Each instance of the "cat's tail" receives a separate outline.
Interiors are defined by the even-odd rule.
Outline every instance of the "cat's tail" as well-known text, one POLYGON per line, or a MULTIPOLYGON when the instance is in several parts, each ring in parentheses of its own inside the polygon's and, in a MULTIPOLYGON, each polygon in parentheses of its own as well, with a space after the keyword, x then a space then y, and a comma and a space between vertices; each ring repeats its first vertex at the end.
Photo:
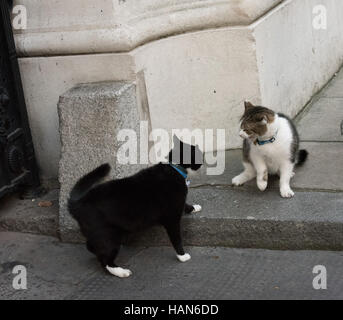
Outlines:
POLYGON ((307 160, 308 156, 308 151, 304 149, 298 151, 296 161, 296 165, 299 166, 303 164, 307 160))
POLYGON ((76 202, 86 195, 87 192, 91 189, 94 184, 98 182, 102 179, 107 176, 111 169, 110 165, 107 163, 100 166, 86 175, 80 179, 78 181, 73 188, 70 194, 69 200, 69 204, 71 202, 76 202))

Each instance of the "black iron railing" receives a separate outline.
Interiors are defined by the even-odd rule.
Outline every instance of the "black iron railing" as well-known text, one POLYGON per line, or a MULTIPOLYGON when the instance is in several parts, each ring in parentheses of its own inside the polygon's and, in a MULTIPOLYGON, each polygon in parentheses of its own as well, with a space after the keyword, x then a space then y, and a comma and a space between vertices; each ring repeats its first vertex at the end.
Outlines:
POLYGON ((22 86, 12 30, 10 13, 11 1, 0 0, 0 197, 23 186, 29 187, 33 189, 38 189, 40 184, 34 152, 22 86))

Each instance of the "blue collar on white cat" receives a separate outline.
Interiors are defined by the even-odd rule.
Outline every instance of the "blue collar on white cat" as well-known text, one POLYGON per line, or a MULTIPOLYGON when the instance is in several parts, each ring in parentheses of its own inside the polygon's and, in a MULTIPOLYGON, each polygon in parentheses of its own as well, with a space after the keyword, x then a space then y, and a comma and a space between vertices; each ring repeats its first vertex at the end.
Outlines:
POLYGON ((261 141, 258 139, 256 139, 257 144, 261 146, 269 143, 273 143, 276 139, 276 138, 278 131, 278 129, 275 134, 274 133, 273 137, 268 140, 265 140, 261 141))
POLYGON ((180 173, 183 178, 186 179, 187 179, 187 173, 186 169, 179 165, 170 163, 168 164, 173 168, 179 173, 180 173))

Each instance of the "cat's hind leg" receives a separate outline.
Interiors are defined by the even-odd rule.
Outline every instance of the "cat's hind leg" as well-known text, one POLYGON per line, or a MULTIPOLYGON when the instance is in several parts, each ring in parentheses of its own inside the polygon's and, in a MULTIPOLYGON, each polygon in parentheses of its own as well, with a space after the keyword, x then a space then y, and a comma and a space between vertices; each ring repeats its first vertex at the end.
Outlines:
POLYGON ((93 240, 92 247, 98 259, 103 267, 111 274, 118 277, 123 278, 129 277, 132 273, 129 269, 125 269, 116 265, 115 260, 120 250, 121 242, 122 235, 120 230, 116 228, 115 230, 111 229, 102 230, 101 234, 97 238, 93 240))
POLYGON ((118 277, 123 278, 129 277, 132 273, 131 270, 122 268, 122 267, 117 266, 114 262, 119 252, 119 247, 113 249, 111 253, 102 258, 102 263, 107 271, 111 274, 118 277))
POLYGON ((256 171, 251 163, 247 162, 243 162, 244 170, 241 174, 237 176, 232 179, 232 183, 234 186, 238 186, 242 185, 248 181, 256 177, 256 171))
MULTIPOLYGON (((125 278, 130 276, 131 274, 132 276, 132 271, 128 269, 125 269, 109 262, 105 267, 108 272, 113 275, 121 278, 125 278)), ((115 259, 116 255, 114 252, 115 256, 113 259, 115 259)), ((112 259, 112 257, 110 258, 112 259)))

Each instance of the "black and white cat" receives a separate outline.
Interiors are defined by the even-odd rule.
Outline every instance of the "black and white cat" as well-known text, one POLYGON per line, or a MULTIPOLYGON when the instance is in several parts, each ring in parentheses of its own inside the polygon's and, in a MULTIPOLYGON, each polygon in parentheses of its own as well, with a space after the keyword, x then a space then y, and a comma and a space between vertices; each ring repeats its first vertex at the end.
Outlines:
POLYGON ((186 184, 187 172, 191 170, 196 171, 201 167, 203 155, 198 146, 193 146, 183 143, 174 136, 174 146, 169 155, 169 163, 160 163, 143 170, 132 176, 98 184, 101 180, 107 176, 111 168, 108 164, 102 165, 79 180, 71 191, 68 205, 70 213, 78 222, 82 233, 87 240, 87 249, 96 255, 101 265, 114 275, 120 277, 127 277, 132 274, 130 270, 119 267, 114 263, 123 240, 129 233, 136 232, 154 225, 161 225, 165 227, 171 242, 176 251, 179 261, 185 262, 191 259, 190 255, 183 250, 180 221, 183 213, 197 212, 201 210, 201 205, 190 205, 186 203, 188 188, 186 184), (174 161, 180 159, 178 163, 174 161))
POLYGON ((232 184, 238 186, 256 177, 258 187, 262 192, 266 189, 268 181, 268 173, 273 174, 279 174, 280 178, 280 192, 281 196, 286 198, 293 197, 294 193, 290 186, 290 180, 294 175, 294 169, 295 165, 300 165, 306 161, 308 154, 307 150, 299 150, 299 136, 293 121, 283 114, 275 112, 267 108, 259 106, 255 106, 249 102, 245 102, 245 112, 241 119, 240 136, 244 139, 243 146, 243 165, 245 169, 241 174, 232 179, 232 184))

